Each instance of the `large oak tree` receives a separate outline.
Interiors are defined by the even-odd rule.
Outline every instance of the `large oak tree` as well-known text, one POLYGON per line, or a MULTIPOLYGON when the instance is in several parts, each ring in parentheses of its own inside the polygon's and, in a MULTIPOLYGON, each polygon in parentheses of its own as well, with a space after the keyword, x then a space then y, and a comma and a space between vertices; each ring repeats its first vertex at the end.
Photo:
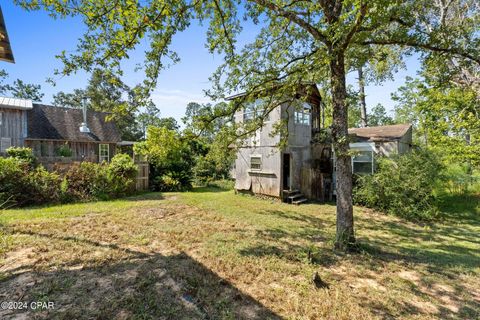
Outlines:
MULTIPOLYGON (((370 50, 358 50, 363 47, 396 46, 403 49, 428 52, 465 59, 474 63, 480 64, 479 32, 464 34, 462 27, 478 28, 478 12, 466 12, 462 26, 443 24, 441 20, 449 9, 444 3, 456 1, 406 0, 215 0, 15 0, 28 9, 45 9, 55 17, 81 16, 88 28, 78 45, 78 53, 61 55, 64 65, 63 73, 68 74, 80 68, 90 70, 93 66, 120 70, 120 61, 128 57, 130 50, 138 46, 143 38, 147 38, 151 49, 146 52, 145 69, 146 79, 144 84, 147 89, 154 87, 159 71, 168 64, 167 59, 176 62, 179 58, 169 47, 175 34, 184 30, 196 19, 210 25, 205 40, 211 51, 223 54, 225 62, 211 78, 215 84, 210 94, 218 99, 232 92, 245 91, 244 100, 254 96, 261 90, 275 91, 276 98, 267 101, 263 116, 286 97, 295 95, 301 82, 323 83, 329 87, 333 108, 332 134, 337 161, 337 225, 336 248, 345 249, 355 242, 352 205, 352 171, 348 146, 347 123, 348 107, 346 103, 346 71, 350 68, 348 64, 356 54, 369 54, 370 50), (242 32, 243 19, 252 21, 258 25, 258 32, 254 41, 242 48, 238 48, 237 37, 242 32)), ((226 113, 235 111, 239 106, 225 109, 226 113)), ((366 62, 369 57, 362 57, 366 62)))

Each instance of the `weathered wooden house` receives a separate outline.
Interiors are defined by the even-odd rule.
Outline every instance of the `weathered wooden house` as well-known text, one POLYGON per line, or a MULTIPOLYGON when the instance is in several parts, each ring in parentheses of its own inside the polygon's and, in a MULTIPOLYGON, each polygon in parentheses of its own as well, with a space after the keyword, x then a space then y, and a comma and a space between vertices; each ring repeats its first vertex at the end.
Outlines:
MULTIPOLYGON (((246 191, 281 198, 293 203, 303 203, 307 198, 323 201, 331 197, 334 193, 334 158, 331 145, 328 138, 328 130, 322 127, 324 115, 322 111, 322 100, 316 85, 309 85, 309 90, 302 90, 309 96, 301 96, 295 103, 284 103, 274 109, 269 115, 262 128, 258 130, 239 147, 234 167, 235 189, 239 191, 246 191), (282 137, 282 133, 275 129, 275 124, 282 120, 287 120, 288 136, 282 137), (285 143, 284 148, 280 148, 279 144, 283 137, 285 143)), ((411 148, 411 125, 395 125, 390 126, 354 129, 348 130, 353 140, 351 148, 357 151, 357 155, 351 159, 355 173, 373 172, 375 154, 381 154, 388 155, 394 152, 403 153, 411 148)), ((235 113, 235 119, 237 123, 248 121, 256 116, 258 99, 256 103, 249 103, 235 113)), ((229 100, 239 99, 242 95, 237 95, 229 98, 229 100)))
POLYGON ((30 147, 42 163, 47 164, 66 160, 71 161, 86 161, 95 162, 110 161, 116 152, 117 143, 121 141, 121 137, 115 123, 107 120, 108 113, 90 111, 84 115, 81 109, 64 108, 34 103, 29 100, 0 97, 0 154, 5 154, 6 149, 12 146, 21 146, 30 147), (81 132, 80 128, 85 123, 90 132, 81 132))
POLYGON ((403 154, 410 151, 412 147, 412 126, 409 124, 397 124, 393 125, 379 126, 373 127, 351 128, 348 131, 351 138, 350 149, 355 151, 352 160, 353 173, 373 173, 375 166, 374 160, 376 156, 390 156, 394 154, 403 154))

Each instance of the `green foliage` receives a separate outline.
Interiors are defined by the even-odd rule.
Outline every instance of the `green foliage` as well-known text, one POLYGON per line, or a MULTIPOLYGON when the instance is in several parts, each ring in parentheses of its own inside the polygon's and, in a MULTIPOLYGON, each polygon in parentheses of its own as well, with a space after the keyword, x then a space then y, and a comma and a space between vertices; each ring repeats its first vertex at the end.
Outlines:
POLYGON ((370 114, 368 114, 368 125, 371 126, 378 126, 391 125, 395 123, 395 122, 392 117, 388 116, 387 114, 384 106, 380 104, 377 104, 376 106, 372 108, 372 110, 370 114))
POLYGON ((0 158, 0 203, 6 206, 22 206, 36 204, 43 204, 101 199, 108 199, 120 197, 133 193, 135 189, 135 181, 137 168, 128 156, 121 154, 114 156, 110 164, 99 164, 87 162, 83 162, 78 166, 71 167, 62 178, 57 172, 48 172, 43 166, 33 167, 28 161, 18 157, 0 158))
POLYGON ((50 173, 42 167, 33 168, 30 163, 22 159, 10 157, 8 158, 0 158, 0 203, 6 203, 8 206, 13 205, 20 206, 56 202, 60 199, 60 184, 59 176, 54 173, 50 173))
POLYGON ((11 147, 6 150, 6 154, 10 157, 22 160, 28 163, 34 168, 37 164, 37 158, 35 157, 31 148, 23 147, 11 147))
POLYGON ((182 189, 187 189, 191 188, 192 174, 192 169, 194 165, 194 158, 189 143, 182 138, 179 133, 168 129, 164 127, 149 127, 147 130, 147 139, 143 142, 135 144, 134 149, 135 153, 146 156, 151 165, 150 176, 151 183, 154 190, 166 190, 168 186, 173 186, 175 190, 182 189), (169 182, 176 181, 179 185, 169 182), (164 181, 168 182, 166 185, 164 181))
POLYGON ((462 89, 457 87, 445 86, 441 87, 429 86, 427 81, 408 78, 406 84, 398 89, 400 90, 391 97, 397 101, 396 112, 396 119, 401 122, 412 122, 415 127, 414 134, 416 143, 429 147, 442 154, 449 163, 469 165, 478 168, 480 164, 480 152, 478 152, 478 144, 480 140, 480 118, 478 114, 478 110, 480 103, 476 93, 471 89, 462 89))
POLYGON ((130 194, 134 192, 137 167, 129 156, 124 154, 119 154, 112 157, 112 162, 108 164, 104 163, 100 164, 87 162, 83 162, 78 166, 72 167, 68 170, 62 183, 62 188, 64 191, 64 199, 70 201, 101 199, 109 199, 121 197, 130 194))
POLYGON ((378 167, 374 175, 365 175, 357 177, 357 185, 354 190, 354 200, 357 204, 366 206, 384 212, 413 220, 428 220, 436 218, 439 213, 437 206, 437 200, 435 196, 435 190, 440 184, 442 178, 441 173, 442 169, 442 165, 438 157, 429 151, 424 151, 418 150, 407 154, 390 158, 379 158, 377 161, 378 167))
POLYGON ((122 196, 133 193, 135 189, 136 177, 138 172, 138 168, 133 161, 131 157, 126 154, 116 154, 112 159, 108 166, 107 171, 108 180, 110 187, 110 191, 109 189, 110 196, 117 197, 122 196))
POLYGON ((68 143, 65 143, 65 144, 59 147, 55 150, 56 155, 62 157, 71 157, 73 154, 73 152, 68 145, 68 143))
POLYGON ((480 176, 479 172, 472 172, 472 168, 468 165, 456 164, 452 164, 448 163, 444 174, 445 178, 445 188, 448 193, 452 195, 467 195, 471 193, 480 193, 480 176))

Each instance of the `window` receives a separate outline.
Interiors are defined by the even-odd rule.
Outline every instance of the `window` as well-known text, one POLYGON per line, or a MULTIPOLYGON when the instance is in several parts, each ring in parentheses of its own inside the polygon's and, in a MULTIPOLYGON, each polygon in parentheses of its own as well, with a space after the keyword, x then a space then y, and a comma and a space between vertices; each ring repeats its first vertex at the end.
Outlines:
POLYGON ((261 156, 251 156, 250 159, 250 168, 251 170, 260 171, 262 168, 262 160, 261 156))
POLYGON ((294 120, 295 124, 311 125, 310 124, 311 110, 311 105, 305 102, 297 109, 296 109, 294 113, 294 120))
POLYGON ((372 174, 373 172, 373 151, 357 151, 356 155, 352 157, 352 163, 353 173, 358 174, 372 174))
POLYGON ((107 144, 100 144, 99 147, 99 162, 103 162, 104 161, 108 162, 109 160, 109 145, 107 144))
POLYGON ((5 137, 0 139, 0 153, 5 153, 7 149, 11 147, 11 138, 10 138, 5 137))
POLYGON ((3 112, 0 112, 0 126, 2 126, 3 122, 3 112))
POLYGON ((261 114, 262 116, 263 108, 261 99, 258 99, 253 102, 247 104, 244 109, 243 118, 244 122, 246 122, 258 118, 261 114))

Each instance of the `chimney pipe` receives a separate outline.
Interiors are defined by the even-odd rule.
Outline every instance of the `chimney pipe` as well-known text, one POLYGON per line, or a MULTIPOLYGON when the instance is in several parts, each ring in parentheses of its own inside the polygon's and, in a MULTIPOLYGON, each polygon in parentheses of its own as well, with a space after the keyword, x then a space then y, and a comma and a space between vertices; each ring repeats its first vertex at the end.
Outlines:
POLYGON ((83 121, 81 124, 80 128, 80 132, 85 133, 90 133, 90 130, 87 125, 87 106, 86 102, 87 98, 85 96, 83 99, 83 121))

